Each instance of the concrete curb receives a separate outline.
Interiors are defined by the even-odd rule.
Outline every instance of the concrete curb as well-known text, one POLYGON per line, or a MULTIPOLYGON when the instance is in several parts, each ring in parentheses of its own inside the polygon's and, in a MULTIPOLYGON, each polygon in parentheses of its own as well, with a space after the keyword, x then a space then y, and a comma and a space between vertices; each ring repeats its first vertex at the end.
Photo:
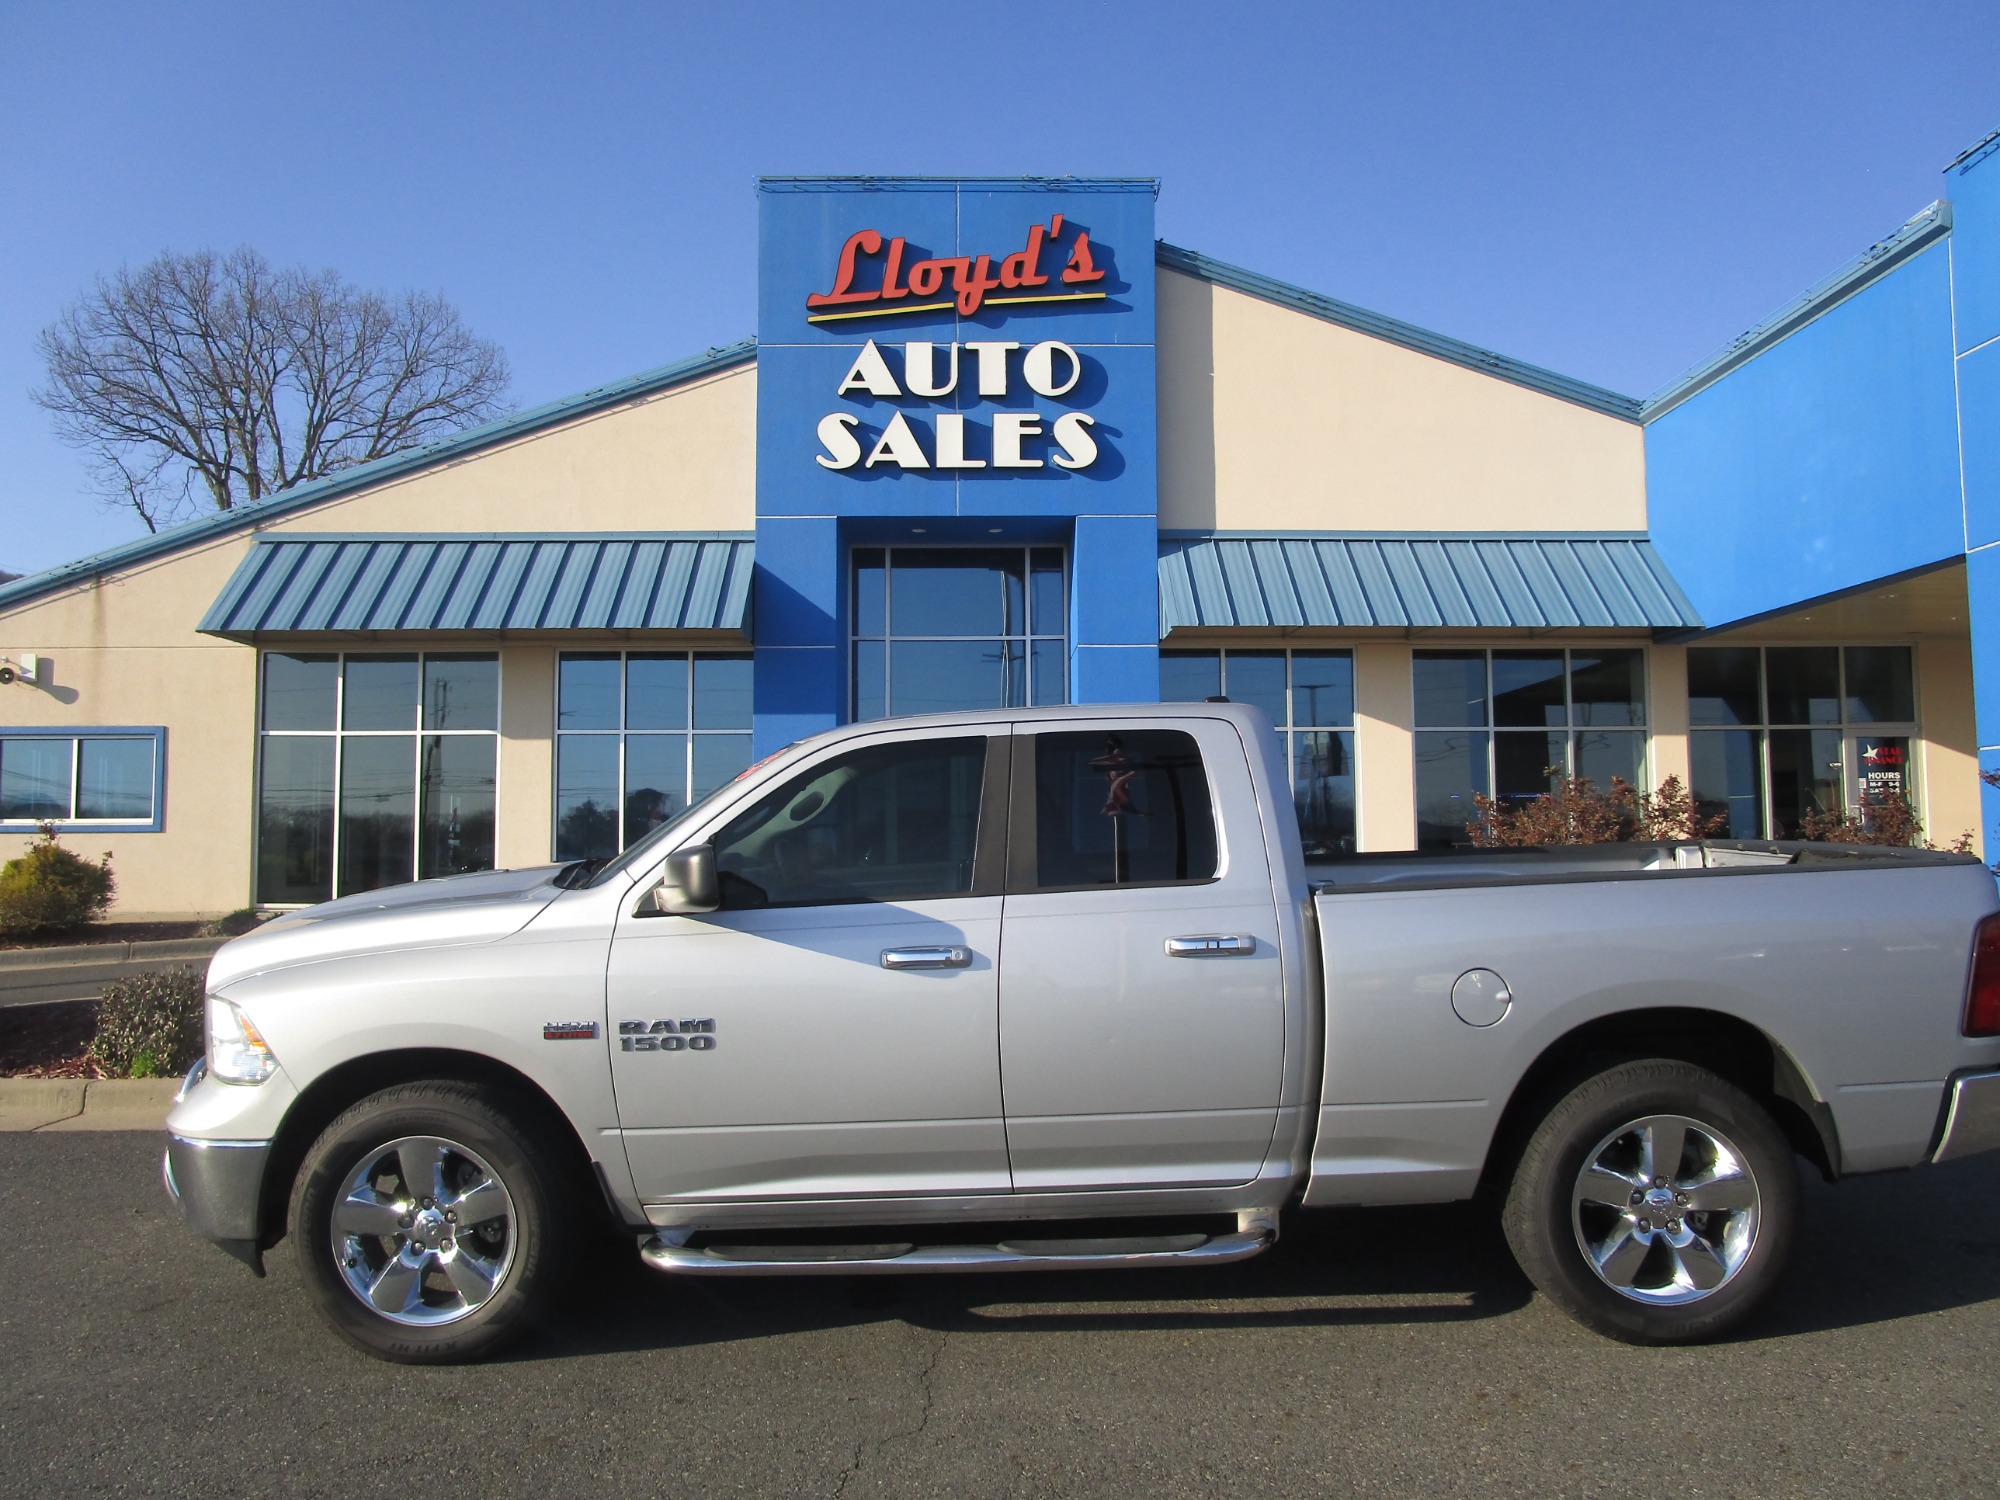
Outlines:
POLYGON ((114 1130, 161 1131, 180 1084, 178 1079, 98 1080, 36 1079, 0 1078, 0 1132, 110 1131, 114 1130))
POLYGON ((116 941, 0 951, 0 974, 28 970, 57 969, 82 965, 106 965, 136 962, 167 962, 209 957, 230 939, 224 937, 196 938, 141 941, 116 941))

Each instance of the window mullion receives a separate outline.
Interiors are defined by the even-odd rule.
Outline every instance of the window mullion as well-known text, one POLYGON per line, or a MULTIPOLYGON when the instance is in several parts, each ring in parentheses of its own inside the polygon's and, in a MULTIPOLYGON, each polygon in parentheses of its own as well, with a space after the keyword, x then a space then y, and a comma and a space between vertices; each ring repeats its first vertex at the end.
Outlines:
POLYGON ((334 753, 332 787, 333 826, 330 847, 329 891, 336 900, 343 894, 342 879, 343 826, 344 820, 343 773, 345 737, 344 728, 344 708, 346 652, 336 653, 335 696, 333 727, 334 753))

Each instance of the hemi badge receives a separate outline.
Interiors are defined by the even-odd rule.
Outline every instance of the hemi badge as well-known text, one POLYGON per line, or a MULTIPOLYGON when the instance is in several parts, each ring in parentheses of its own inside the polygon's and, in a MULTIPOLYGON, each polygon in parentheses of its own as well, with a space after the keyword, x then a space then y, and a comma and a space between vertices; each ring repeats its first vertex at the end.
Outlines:
POLYGON ((599 1024, 593 1020, 572 1022, 544 1022, 543 1040, 578 1040, 595 1039, 599 1033, 599 1024))

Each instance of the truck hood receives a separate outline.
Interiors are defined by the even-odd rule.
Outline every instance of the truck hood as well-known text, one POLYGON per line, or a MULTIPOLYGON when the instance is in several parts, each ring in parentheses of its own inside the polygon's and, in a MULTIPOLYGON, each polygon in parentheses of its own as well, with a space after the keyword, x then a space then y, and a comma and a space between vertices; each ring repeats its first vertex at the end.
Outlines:
POLYGON ((403 884, 331 901, 282 916, 224 945, 211 959, 207 986, 214 992, 250 974, 340 957, 418 947, 469 945, 494 941, 518 931, 562 892, 553 882, 560 865, 520 870, 503 870, 403 884))

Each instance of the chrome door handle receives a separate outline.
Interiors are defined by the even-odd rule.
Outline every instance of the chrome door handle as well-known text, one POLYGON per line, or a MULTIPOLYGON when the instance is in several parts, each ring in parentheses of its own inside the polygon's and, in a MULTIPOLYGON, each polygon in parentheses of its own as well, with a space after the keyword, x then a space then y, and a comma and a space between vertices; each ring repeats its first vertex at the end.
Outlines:
POLYGON ((1165 950, 1168 957, 1206 957, 1245 956, 1254 953, 1256 946, 1254 937, 1242 935, 1193 935, 1166 938, 1165 950))
POLYGON ((893 948, 881 951, 880 960, 882 967, 893 970, 920 969, 965 968, 970 966, 973 955, 968 948, 961 946, 893 948))

